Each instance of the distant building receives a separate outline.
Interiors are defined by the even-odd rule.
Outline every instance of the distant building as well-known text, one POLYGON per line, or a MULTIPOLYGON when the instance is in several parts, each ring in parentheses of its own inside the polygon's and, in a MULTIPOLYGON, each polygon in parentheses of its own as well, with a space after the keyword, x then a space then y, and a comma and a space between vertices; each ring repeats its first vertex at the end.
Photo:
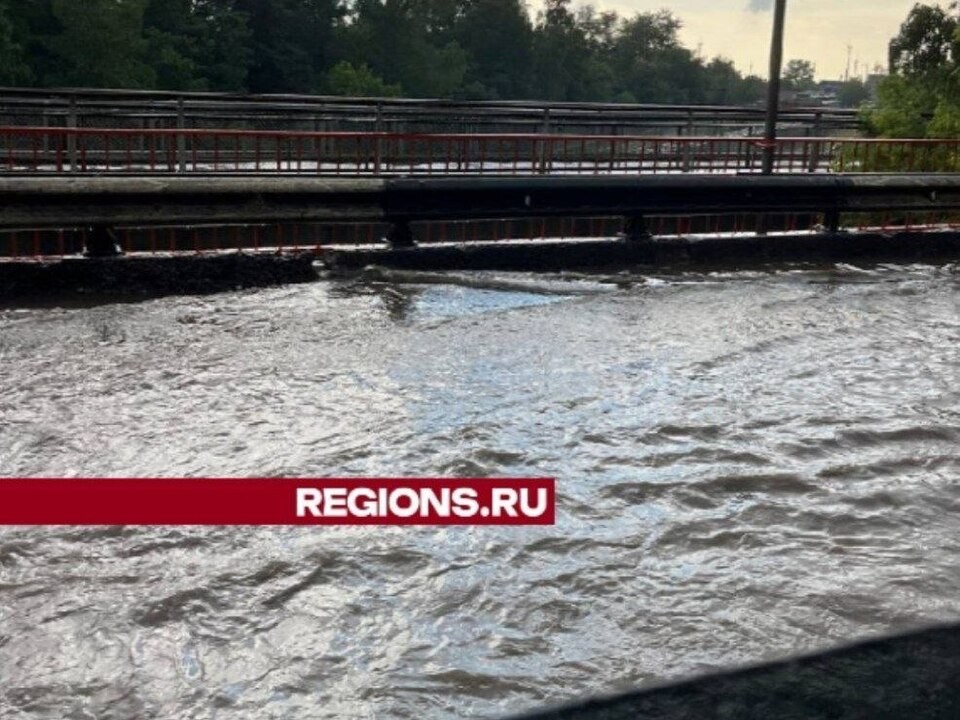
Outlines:
POLYGON ((844 82, 840 80, 821 80, 817 86, 817 92, 822 96, 827 96, 835 98, 840 92, 844 84, 844 82))
POLYGON ((798 91, 794 90, 785 90, 781 92, 780 103, 786 107, 830 107, 836 105, 836 93, 823 93, 819 86, 811 90, 798 91))

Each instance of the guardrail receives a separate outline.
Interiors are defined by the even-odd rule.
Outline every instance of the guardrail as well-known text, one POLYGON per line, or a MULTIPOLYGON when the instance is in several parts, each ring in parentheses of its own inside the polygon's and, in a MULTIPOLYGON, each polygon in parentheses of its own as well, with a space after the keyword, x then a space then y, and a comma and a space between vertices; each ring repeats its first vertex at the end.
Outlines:
MULTIPOLYGON (((640 133, 727 134, 734 129, 763 125, 765 109, 756 106, 676 105, 518 101, 471 101, 401 98, 369 98, 291 95, 250 95, 117 90, 71 89, 49 90, 0 87, 0 124, 25 124, 76 127, 121 127, 136 128, 233 127, 241 129, 335 130, 409 132, 518 132, 628 134, 640 133)), ((783 107, 780 127, 801 129, 796 133, 817 135, 860 129, 857 110, 825 107, 783 107)))
MULTIPOLYGON (((763 141, 755 138, 669 137, 602 135, 484 134, 422 134, 224 130, 148 130, 0 127, 0 173, 99 173, 160 174, 200 172, 317 175, 323 176, 568 175, 695 173, 753 173, 761 169, 763 141)), ((960 170, 960 141, 829 138, 781 138, 776 141, 774 168, 778 172, 923 172, 960 170)))

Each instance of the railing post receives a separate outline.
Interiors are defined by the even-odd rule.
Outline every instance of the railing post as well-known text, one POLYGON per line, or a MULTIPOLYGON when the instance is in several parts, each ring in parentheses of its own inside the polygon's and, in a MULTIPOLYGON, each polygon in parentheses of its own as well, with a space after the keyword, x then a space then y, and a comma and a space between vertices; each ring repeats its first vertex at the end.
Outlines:
POLYGON ((840 233, 840 214, 839 210, 835 208, 832 208, 824 213, 824 224, 827 231, 833 234, 840 233))
POLYGON ((50 134, 49 129, 51 125, 49 114, 43 113, 42 118, 43 126, 46 130, 42 136, 42 149, 44 162, 47 162, 50 156, 50 134))
POLYGON ((178 171, 182 173, 186 172, 187 168, 186 147, 186 137, 183 131, 186 126, 186 122, 183 97, 179 97, 177 101, 177 128, 179 132, 177 134, 177 157, 178 171))
POLYGON ((683 172, 688 173, 692 170, 692 139, 694 127, 693 115, 692 111, 688 111, 688 115, 685 134, 687 138, 684 149, 683 158, 683 172))
POLYGON ((416 243, 410 225, 409 221, 399 221, 392 224, 388 230, 385 239, 393 249, 408 248, 416 247, 416 243))
MULTIPOLYGON (((819 163, 821 148, 819 142, 813 142, 811 156, 809 159, 808 172, 812 173, 816 171, 819 163)), ((816 112, 814 119, 814 125, 810 131, 814 137, 820 137, 821 131, 822 113, 816 112)))
POLYGON ((77 159, 77 135, 73 132, 78 126, 78 119, 76 103, 76 98, 70 95, 66 121, 68 130, 67 143, 67 154, 71 172, 75 172, 78 170, 77 159))
POLYGON ((374 171, 375 175, 380 175, 382 170, 383 140, 381 136, 383 125, 383 107, 381 102, 376 103, 375 118, 375 128, 376 136, 374 150, 374 171))
POLYGON ((646 218, 642 215, 625 217, 623 230, 620 236, 624 240, 631 242, 636 242, 649 241, 653 237, 646 222, 646 218))
POLYGON ((97 225, 89 229, 85 234, 85 242, 84 255, 88 257, 114 257, 122 253, 115 231, 112 227, 105 225, 97 225))
POLYGON ((547 154, 548 148, 548 139, 551 131, 550 108, 548 107, 544 109, 543 118, 543 122, 541 128, 541 133, 542 137, 540 141, 539 156, 539 174, 548 174, 548 163, 550 159, 547 154))

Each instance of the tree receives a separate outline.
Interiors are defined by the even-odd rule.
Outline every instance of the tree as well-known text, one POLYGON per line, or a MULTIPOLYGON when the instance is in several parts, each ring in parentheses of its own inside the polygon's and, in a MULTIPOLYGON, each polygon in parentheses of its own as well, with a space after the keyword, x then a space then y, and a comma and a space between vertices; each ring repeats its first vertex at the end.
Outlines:
MULTIPOLYGON (((955 63, 958 57, 957 20, 946 12, 943 7, 915 4, 896 37, 892 39, 889 45, 889 69, 891 74, 897 74, 912 78, 921 77, 941 76, 945 70, 955 63)), ((956 3, 951 3, 950 10, 956 10, 956 3)))
POLYGON ((809 91, 815 88, 815 72, 813 63, 807 60, 797 59, 792 59, 785 65, 782 75, 782 80, 785 88, 794 91, 809 91))
POLYGON ((342 60, 330 70, 327 76, 325 92, 335 95, 353 97, 392 97, 401 95, 401 87, 397 85, 391 85, 386 83, 372 72, 368 66, 364 65, 356 68, 348 62, 342 60))
POLYGON ((150 88, 154 86, 156 74, 145 61, 148 46, 143 37, 143 21, 145 0, 87 0, 82 4, 69 0, 52 0, 52 13, 60 27, 60 31, 44 40, 56 64, 44 81, 47 85, 140 88, 150 88))
MULTIPOLYGON (((871 134, 889 137, 960 137, 960 84, 958 78, 960 55, 957 20, 940 7, 916 4, 911 10, 896 37, 890 41, 890 74, 878 87, 876 104, 863 116, 871 134)), ((956 10, 955 2, 950 8, 956 10)))
POLYGON ((891 75, 878 85, 876 106, 866 113, 865 120, 868 131, 871 135, 890 137, 916 138, 925 137, 927 121, 924 108, 930 106, 929 92, 919 84, 910 81, 899 75, 891 75))
POLYGON ((569 0, 547 0, 544 10, 540 13, 534 34, 532 59, 533 93, 540 98, 550 100, 586 100, 585 83, 589 58, 589 49, 586 38, 569 9, 569 0))
POLYGON ((248 68, 250 64, 252 32, 249 27, 249 16, 237 8, 237 4, 232 0, 192 0, 194 14, 203 25, 196 62, 210 89, 222 91, 246 91, 248 87, 248 68))
POLYGON ((31 75, 30 69, 26 63, 24 49, 16 39, 16 30, 14 24, 9 15, 9 4, 7 0, 1 0, 0 5, 0 84, 7 85, 15 85, 30 79, 31 75))
POLYGON ((766 83, 758 77, 743 78, 730 60, 718 57, 713 59, 703 67, 702 100, 710 104, 747 105, 761 101, 764 96, 766 83))
POLYGON ((208 80, 203 76, 197 59, 200 54, 200 37, 203 31, 202 22, 194 15, 192 0, 147 0, 144 13, 144 33, 148 46, 147 56, 156 75, 158 88, 166 90, 203 90, 209 87, 208 80))
POLYGON ((404 93, 422 97, 529 98, 638 102, 754 102, 764 84, 757 78, 743 78, 729 62, 718 58, 706 63, 678 42, 679 20, 666 10, 627 18, 586 5, 574 8, 570 0, 548 0, 534 23, 524 0, 83 0, 0 0, 0 83, 229 91, 376 94, 404 93))
POLYGON ((533 28, 526 10, 519 0, 469 0, 455 26, 455 39, 468 55, 469 60, 464 83, 471 88, 470 96, 490 99, 527 97, 530 89, 533 28))
POLYGON ((343 57, 356 67, 366 63, 374 73, 388 83, 401 85, 405 92, 417 97, 451 97, 462 88, 468 65, 468 56, 455 40, 444 41, 443 35, 431 34, 422 13, 425 4, 409 0, 357 0, 347 21, 339 26, 339 44, 343 57))
MULTIPOLYGON (((27 69, 22 80, 29 84, 38 85, 46 85, 45 79, 57 70, 61 61, 52 54, 47 44, 49 37, 61 31, 60 25, 53 13, 52 0, 35 0, 31 2, 21 2, 13 0, 6 0, 5 5, 6 14, 10 21, 12 32, 11 45, 18 46, 27 69)), ((12 57, 16 59, 17 51, 11 50, 12 57)))
POLYGON ((334 26, 342 11, 337 0, 235 0, 235 9, 249 16, 248 26, 252 33, 249 43, 248 85, 251 91, 260 93, 307 92, 317 91, 322 85, 325 72, 332 63, 334 26))
POLYGON ((650 103, 695 102, 703 96, 704 77, 702 64, 679 42, 678 33, 682 23, 669 12, 665 11, 641 13, 621 23, 611 53, 613 74, 622 90, 630 93, 637 101, 650 103))

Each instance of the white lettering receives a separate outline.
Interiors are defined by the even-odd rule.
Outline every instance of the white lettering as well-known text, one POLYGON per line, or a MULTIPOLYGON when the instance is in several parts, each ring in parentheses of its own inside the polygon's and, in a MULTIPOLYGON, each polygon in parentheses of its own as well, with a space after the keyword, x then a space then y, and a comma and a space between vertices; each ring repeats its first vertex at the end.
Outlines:
POLYGON ((531 506, 530 501, 530 488, 522 488, 520 494, 520 504, 523 515, 528 518, 539 517, 546 513, 547 509, 547 492, 545 488, 536 488, 537 499, 537 503, 535 507, 531 506))
POLYGON ((372 489, 366 488, 358 488, 347 495, 347 510, 352 516, 359 517, 374 517, 380 514, 378 509, 377 500, 377 495, 372 489))
POLYGON ((512 488, 494 488, 492 491, 492 504, 491 513, 493 517, 517 517, 518 515, 516 508, 518 501, 517 492, 512 488))
POLYGON ((343 487, 332 487, 327 489, 324 494, 324 515, 327 517, 336 517, 340 518, 347 517, 347 490, 343 487))
POLYGON ((446 488, 441 489, 438 496, 437 491, 432 488, 423 488, 420 497, 421 505, 419 513, 421 517, 429 517, 432 512, 442 518, 450 517, 451 512, 451 503, 450 490, 446 488))
POLYGON ((479 504, 476 491, 471 488, 459 487, 454 489, 452 496, 453 507, 452 510, 453 514, 462 518, 475 517, 479 512, 479 504))
POLYGON ((297 488, 296 495, 296 516, 303 518, 309 513, 312 517, 322 517, 320 506, 323 499, 321 491, 315 488, 297 488))
POLYGON ((390 513, 400 518, 407 518, 417 514, 420 506, 420 498, 418 492, 411 488, 405 487, 396 490, 389 495, 389 507, 390 513), (401 504, 401 500, 406 500, 406 508, 401 504))

